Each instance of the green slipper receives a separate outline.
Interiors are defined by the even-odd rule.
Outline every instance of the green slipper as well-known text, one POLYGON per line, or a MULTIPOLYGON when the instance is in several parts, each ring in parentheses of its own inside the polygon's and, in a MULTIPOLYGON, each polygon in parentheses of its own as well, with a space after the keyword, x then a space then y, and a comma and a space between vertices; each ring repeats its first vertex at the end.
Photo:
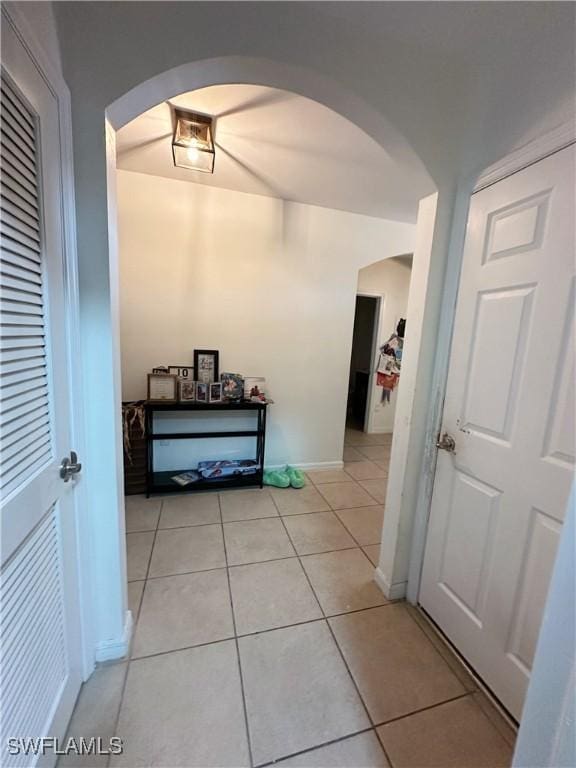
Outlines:
POLYGON ((286 466, 285 474, 289 477, 290 485, 296 489, 300 489, 304 487, 306 483, 305 475, 302 471, 294 467, 286 466))
POLYGON ((280 488, 286 488, 290 486, 290 478, 286 472, 281 470, 264 470, 263 477, 263 484, 280 488))

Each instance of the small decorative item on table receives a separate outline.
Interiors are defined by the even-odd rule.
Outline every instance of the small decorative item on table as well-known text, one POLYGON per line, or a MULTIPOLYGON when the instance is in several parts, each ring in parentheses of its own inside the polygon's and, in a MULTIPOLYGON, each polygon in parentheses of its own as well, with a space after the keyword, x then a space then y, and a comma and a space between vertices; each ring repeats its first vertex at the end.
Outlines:
POLYGON ((169 368, 166 366, 157 366, 152 369, 152 373, 155 374, 166 374, 170 373, 169 368))
POLYGON ((179 398, 180 402, 194 402, 196 399, 196 384, 194 381, 187 379, 180 379, 179 384, 179 398))
POLYGON ((246 377, 244 381, 244 399, 254 402, 267 402, 266 391, 266 379, 263 377, 246 377))
POLYGON ((208 385, 209 389, 209 403, 215 403, 222 402, 222 386, 221 382, 213 382, 208 385))
POLYGON ((169 365, 168 368, 168 373, 176 375, 180 379, 193 380, 194 378, 193 374, 194 370, 192 366, 186 365, 169 365))
POLYGON ((204 402, 204 403, 208 402, 209 394, 209 384, 205 382, 196 382, 196 401, 199 402, 204 402))
POLYGON ((221 377, 222 391, 222 400, 234 402, 241 401, 244 395, 244 379, 240 374, 228 373, 223 373, 221 377))
POLYGON ((160 402, 175 403, 178 399, 178 377, 174 375, 164 373, 160 374, 148 374, 147 398, 149 402, 160 402))
POLYGON ((195 375, 198 382, 209 383, 218 381, 219 377, 219 352, 216 350, 203 350, 195 349, 193 354, 195 375))

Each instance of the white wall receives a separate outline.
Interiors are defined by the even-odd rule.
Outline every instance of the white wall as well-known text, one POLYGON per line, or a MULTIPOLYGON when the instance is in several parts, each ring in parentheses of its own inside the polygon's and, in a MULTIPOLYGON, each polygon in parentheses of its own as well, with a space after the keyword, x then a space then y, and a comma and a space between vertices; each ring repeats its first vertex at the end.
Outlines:
MULTIPOLYGON (((371 265, 360 270, 358 277, 358 293, 382 296, 379 326, 379 335, 375 359, 372 366, 373 372, 378 361, 379 349, 395 331, 399 318, 406 318, 411 272, 410 262, 404 259, 392 258, 371 265)), ((389 403, 382 404, 381 399, 382 389, 376 385, 376 377, 373 373, 371 385, 371 398, 367 432, 393 432, 398 387, 393 391, 389 403)))
MULTIPOLYGON (((265 377, 275 404, 270 408, 266 464, 321 464, 341 461, 355 299, 359 267, 366 263, 412 250, 416 229, 411 225, 126 171, 118 171, 122 387, 123 400, 146 397, 146 375, 155 365, 192 363, 193 348, 212 348, 220 350, 220 370, 265 377)), ((406 272, 395 264, 386 274, 406 272)))

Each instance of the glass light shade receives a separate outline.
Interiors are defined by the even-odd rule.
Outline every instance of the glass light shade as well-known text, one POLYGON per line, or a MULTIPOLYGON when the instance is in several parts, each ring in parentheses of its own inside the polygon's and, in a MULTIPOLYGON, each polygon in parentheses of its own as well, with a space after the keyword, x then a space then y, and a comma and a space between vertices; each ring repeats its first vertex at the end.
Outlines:
POLYGON ((183 110, 175 109, 175 125, 172 145, 174 165, 192 170, 209 173, 213 173, 214 169, 215 153, 211 117, 183 110))

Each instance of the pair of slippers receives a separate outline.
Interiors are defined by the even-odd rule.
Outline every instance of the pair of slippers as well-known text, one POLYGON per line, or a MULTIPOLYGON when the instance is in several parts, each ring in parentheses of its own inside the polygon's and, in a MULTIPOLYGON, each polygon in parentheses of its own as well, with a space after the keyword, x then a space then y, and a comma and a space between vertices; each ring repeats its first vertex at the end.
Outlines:
POLYGON ((264 484, 280 488, 286 488, 290 486, 297 489, 302 489, 305 485, 305 476, 302 471, 294 467, 286 466, 285 470, 265 470, 263 477, 264 484))

